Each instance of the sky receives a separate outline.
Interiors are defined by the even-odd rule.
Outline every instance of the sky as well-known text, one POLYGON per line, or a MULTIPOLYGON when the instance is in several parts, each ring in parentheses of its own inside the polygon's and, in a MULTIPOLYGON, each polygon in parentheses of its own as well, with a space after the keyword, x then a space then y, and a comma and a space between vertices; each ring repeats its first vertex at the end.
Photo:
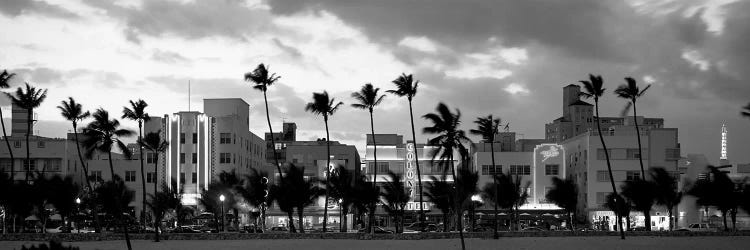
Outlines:
MULTIPOLYGON (((619 116, 626 101, 611 93, 629 75, 642 85, 653 84, 639 103, 639 115, 665 118, 665 126, 678 128, 683 155, 700 152, 716 163, 719 157, 721 124, 726 124, 729 132, 728 155, 733 162, 750 163, 750 119, 741 118, 740 111, 750 100, 750 1, 744 0, 567 0, 430 0, 268 0, 141 0, 100 1, 96 0, 4 0, 0 2, 0 68, 17 74, 11 88, 27 82, 50 91, 47 100, 37 111, 40 121, 35 129, 43 136, 61 137, 71 129, 55 107, 70 95, 91 111, 100 107, 118 114, 129 100, 141 98, 150 104, 147 111, 154 117, 186 110, 202 110, 202 98, 242 98, 250 104, 250 130, 260 136, 267 131, 262 93, 252 89, 242 76, 263 62, 282 78, 267 91, 274 130, 279 131, 283 121, 297 122, 299 140, 313 140, 325 136, 323 120, 303 110, 313 93, 325 90, 345 104, 330 120, 331 139, 364 148, 365 134, 370 132, 368 112, 351 108, 351 94, 368 82, 384 91, 393 88, 391 81, 404 72, 420 80, 419 91, 413 102, 417 130, 428 124, 420 116, 434 110, 439 101, 462 112, 462 129, 470 130, 476 117, 491 114, 500 117, 524 138, 544 138, 544 124, 562 116, 562 87, 586 79, 589 73, 603 76, 607 93, 601 100, 601 116, 619 116), (188 81, 192 87, 192 97, 188 99, 188 81)), ((389 95, 375 111, 375 132, 410 135, 408 100, 389 95)), ((9 99, 0 97, 4 114, 10 114, 9 99)), ((138 128, 135 122, 123 121, 124 126, 138 128)), ((417 134, 419 141, 426 141, 427 135, 417 134)))

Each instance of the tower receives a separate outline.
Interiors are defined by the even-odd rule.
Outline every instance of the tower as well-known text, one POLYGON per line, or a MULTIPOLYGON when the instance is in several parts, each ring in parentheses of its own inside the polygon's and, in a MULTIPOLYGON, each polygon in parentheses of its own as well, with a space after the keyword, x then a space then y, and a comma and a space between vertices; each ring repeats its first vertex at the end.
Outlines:
POLYGON ((720 165, 728 165, 729 163, 727 155, 727 138, 728 132, 726 127, 725 124, 722 124, 721 133, 721 138, 720 161, 720 165))

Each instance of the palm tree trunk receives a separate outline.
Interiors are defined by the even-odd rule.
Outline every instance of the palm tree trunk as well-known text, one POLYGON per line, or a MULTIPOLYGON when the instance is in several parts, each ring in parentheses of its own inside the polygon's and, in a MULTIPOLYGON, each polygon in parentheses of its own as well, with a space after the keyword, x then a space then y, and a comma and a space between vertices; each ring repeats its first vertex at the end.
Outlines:
POLYGON ((346 208, 342 208, 341 213, 342 213, 342 217, 341 221, 342 231, 340 232, 344 232, 344 233, 348 231, 347 222, 347 217, 348 209, 346 208))
POLYGON ((330 172, 330 157, 331 159, 330 150, 330 145, 329 130, 327 120, 328 122, 327 115, 324 119, 325 123, 326 133, 326 143, 327 153, 326 157, 327 159, 327 163, 325 167, 326 171, 325 194, 324 208, 323 223, 323 230, 324 234, 327 230, 328 212, 328 202, 330 190, 329 186, 330 172))
MULTIPOLYGON (((377 188, 377 174, 378 170, 377 153, 377 144, 375 138, 374 125, 374 121, 372 109, 370 109, 371 131, 372 135, 373 147, 374 165, 373 178, 373 189, 377 188)), ((374 224, 377 205, 373 205, 371 209, 371 214, 370 212, 369 220, 371 224, 374 224)), ((375 234, 375 230, 374 227, 371 227, 371 234, 375 234)))
POLYGON ((288 222, 290 233, 296 233, 296 232, 293 219, 293 210, 288 212, 287 213, 289 220, 289 224, 288 222))
POLYGON ((669 225, 669 231, 672 231, 673 229, 673 213, 672 209, 674 208, 669 207, 671 208, 668 208, 669 225))
MULTIPOLYGON (((115 218, 120 218, 121 223, 125 234, 126 244, 128 248, 128 250, 132 250, 132 248, 129 235, 126 221, 123 216, 122 212, 120 212, 120 214, 115 216, 115 218)), ((112 157, 111 151, 108 151, 108 161, 110 166, 111 174, 111 181, 115 182, 115 178, 112 157)), ((119 197, 115 197, 115 205, 119 208, 117 209, 121 209, 121 207, 119 197)))
POLYGON ((570 227, 571 231, 575 231, 574 225, 573 223, 574 219, 573 221, 573 216, 571 212, 568 212, 569 221, 570 223, 570 227))
POLYGON ((32 115, 32 109, 28 109, 27 112, 27 132, 25 137, 26 143, 26 173, 25 180, 28 184, 31 169, 30 168, 31 164, 30 163, 30 151, 29 138, 31 133, 32 115))
MULTIPOLYGON (((158 161, 158 153, 155 152, 154 167, 154 174, 153 178, 154 186, 154 196, 157 194, 158 190, 158 161)), ((153 218, 155 219, 154 223, 155 235, 155 241, 159 243, 159 231, 160 219, 162 218, 156 218, 156 216, 153 218)))
MULTIPOLYGON (((421 177, 420 166, 419 167, 418 149, 416 149, 417 142, 416 139, 413 114, 412 107, 412 101, 413 100, 409 99, 409 106, 411 125, 411 129, 413 138, 413 142, 415 147, 415 160, 419 190, 419 216, 418 221, 421 222, 425 220, 425 215, 423 205, 424 203, 421 177)), ((374 142, 374 137, 373 140, 374 142)))
POLYGON ((443 232, 449 232, 448 227, 449 220, 448 217, 448 213, 444 212, 443 213, 443 232))
MULTIPOLYGON (((598 134, 604 151, 608 170, 608 173, 612 189, 614 194, 617 194, 617 191, 613 176, 608 150, 605 143, 601 130, 599 111, 598 104, 598 99, 595 99, 596 122, 598 134)), ((621 230, 620 233, 621 239, 625 239, 624 231, 621 230)), ((622 229, 621 225, 620 228, 622 229)))
MULTIPOLYGON (((646 179, 644 164, 643 165, 642 149, 642 145, 640 136, 640 132, 637 120, 637 114, 636 103, 635 99, 632 100, 633 108, 633 118, 635 126, 637 138, 639 154, 639 159, 641 171, 641 175, 644 180, 646 179)), ((650 227, 647 227, 647 230, 650 231, 650 227)))
POLYGON ((651 223, 650 210, 645 210, 641 212, 644 214, 644 222, 645 230, 647 231, 651 231, 651 223))
POLYGON ((724 231, 728 231, 729 229, 728 230, 727 218, 726 220, 727 211, 725 210, 723 210, 721 211, 722 215, 723 223, 724 227, 724 231))
MULTIPOLYGON (((495 174, 492 175, 493 182, 495 189, 495 194, 494 211, 494 223, 493 238, 495 239, 499 239, 498 228, 498 223, 497 219, 498 215, 498 204, 497 206, 498 200, 497 198, 499 191, 495 174)), ((491 158, 493 173, 495 170, 495 166, 494 145, 494 134, 492 140, 490 140, 491 150, 491 158)))
POLYGON ((451 152, 450 159, 450 166, 452 170, 454 187, 454 202, 456 217, 457 226, 456 226, 459 233, 460 238, 461 242, 462 250, 465 250, 465 245, 463 233, 462 218, 462 210, 458 201, 458 180, 456 177, 456 171, 453 156, 451 152))
POLYGON ((300 233, 305 233, 304 230, 303 217, 304 211, 303 213, 304 208, 303 207, 299 207, 297 210, 298 214, 299 232, 300 233))
MULTIPOLYGON (((140 168, 141 181, 142 187, 142 198, 141 221, 142 225, 140 229, 145 231, 146 221, 146 183, 144 167, 143 152, 143 147, 139 145, 140 168)), ((142 139, 142 121, 139 120, 138 124, 139 126, 139 133, 138 140, 141 141, 142 139)))
POLYGON ((113 181, 115 180, 115 176, 114 171, 112 157, 111 151, 110 151, 106 153, 108 153, 108 159, 109 165, 111 172, 111 181, 113 181))
MULTIPOLYGON (((84 172, 86 184, 90 194, 94 194, 94 190, 89 179, 89 175, 88 168, 81 152, 77 130, 77 123, 73 121, 73 127, 76 145, 77 152, 80 162, 81 162, 81 166, 84 172)), ((97 232, 101 232, 101 228, 96 204, 95 206, 92 207, 93 214, 94 212, 95 230, 97 232)))
MULTIPOLYGON (((10 144, 8 140, 8 137, 5 129, 2 111, 2 109, 0 109, 0 124, 2 127, 3 133, 3 137, 5 141, 10 156, 11 164, 10 174, 12 183, 15 179, 15 175, 14 164, 15 163, 14 158, 13 151, 10 144)), ((5 232, 5 231, 6 230, 2 231, 5 232)))
POLYGON ((275 144, 275 141, 271 123, 267 99, 266 91, 263 91, 264 100, 267 119, 267 122, 269 127, 269 131, 271 135, 272 148, 273 152, 273 156, 277 170, 278 174, 279 174, 280 182, 283 180, 283 177, 279 162, 275 144))

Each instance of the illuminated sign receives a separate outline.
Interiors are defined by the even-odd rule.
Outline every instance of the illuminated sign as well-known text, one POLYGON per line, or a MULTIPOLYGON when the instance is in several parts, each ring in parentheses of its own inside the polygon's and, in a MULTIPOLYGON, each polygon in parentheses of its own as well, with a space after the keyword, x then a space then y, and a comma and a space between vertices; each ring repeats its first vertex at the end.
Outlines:
POLYGON ((413 143, 406 143, 406 154, 405 159, 406 157, 405 169, 404 174, 405 172, 405 179, 406 187, 409 188, 409 192, 410 196, 413 200, 415 196, 415 189, 416 191, 415 184, 416 177, 415 160, 416 156, 415 155, 415 147, 413 143))
MULTIPOLYGON (((413 201, 411 202, 407 202, 405 209, 406 210, 419 210, 419 202, 415 202, 413 201)), ((430 202, 422 202, 423 210, 430 210, 430 202)))
POLYGON ((548 159, 552 157, 556 157, 559 156, 558 146, 552 145, 549 146, 551 147, 547 150, 539 152, 542 156, 543 157, 542 162, 544 162, 548 159))

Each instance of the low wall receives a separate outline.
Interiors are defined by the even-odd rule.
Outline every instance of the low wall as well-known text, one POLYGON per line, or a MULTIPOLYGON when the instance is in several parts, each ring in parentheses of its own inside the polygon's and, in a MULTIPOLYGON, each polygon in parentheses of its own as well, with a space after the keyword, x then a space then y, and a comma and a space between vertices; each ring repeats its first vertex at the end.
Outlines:
MULTIPOLYGON (((177 234, 166 233, 159 236, 163 240, 241 240, 264 239, 344 239, 371 240, 414 240, 459 238, 459 233, 425 233, 403 234, 378 234, 374 235, 362 233, 307 233, 303 234, 277 233, 263 233, 259 234, 245 233, 211 233, 177 234)), ((41 241, 58 240, 66 242, 77 241, 101 241, 124 240, 124 234, 111 233, 99 234, 92 233, 88 234, 71 234, 67 233, 45 234, 23 233, 25 234, 6 234, 0 235, 0 241, 41 241)), ((577 232, 565 231, 519 232, 510 232, 504 231, 499 233, 499 237, 586 237, 609 236, 619 236, 619 232, 603 231, 577 232)), ((750 231, 724 232, 715 232, 657 231, 648 232, 643 231, 626 232, 626 236, 678 237, 703 236, 750 236, 750 231)), ((470 232, 463 235, 467 238, 473 238, 492 239, 493 232, 470 232)), ((154 240, 154 233, 142 234, 130 234, 130 238, 134 240, 154 240)))

